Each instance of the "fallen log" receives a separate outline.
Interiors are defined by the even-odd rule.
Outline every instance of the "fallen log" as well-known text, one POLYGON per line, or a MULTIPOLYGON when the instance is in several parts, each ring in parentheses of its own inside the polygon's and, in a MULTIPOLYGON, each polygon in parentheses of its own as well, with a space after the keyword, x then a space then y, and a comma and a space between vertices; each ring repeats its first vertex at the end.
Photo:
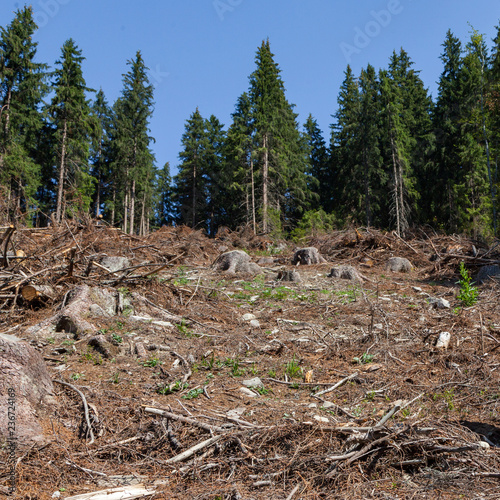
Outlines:
POLYGON ((36 299, 43 300, 52 300, 56 297, 56 292, 51 286, 45 285, 26 285, 21 288, 21 296, 26 300, 31 302, 36 299))

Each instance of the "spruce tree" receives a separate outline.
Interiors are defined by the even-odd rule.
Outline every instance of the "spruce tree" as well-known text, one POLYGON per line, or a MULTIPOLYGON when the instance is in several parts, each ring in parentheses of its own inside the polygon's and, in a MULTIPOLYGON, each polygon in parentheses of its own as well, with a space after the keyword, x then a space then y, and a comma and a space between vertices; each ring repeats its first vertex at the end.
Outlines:
POLYGON ((184 148, 179 155, 181 162, 178 173, 174 179, 174 197, 177 210, 177 222, 195 228, 200 221, 200 214, 206 213, 206 186, 204 182, 204 158, 208 145, 208 140, 205 127, 205 122, 197 107, 186 123, 181 142, 184 148))
POLYGON ((459 39, 448 30, 443 46, 443 52, 440 56, 444 66, 438 84, 438 94, 433 116, 433 122, 436 139, 435 161, 438 166, 433 202, 435 214, 440 214, 439 219, 445 223, 447 229, 458 232, 458 209, 456 195, 454 187, 458 181, 460 169, 458 167, 461 163, 458 146, 461 142, 461 132, 462 110, 464 95, 464 82, 462 76, 462 45, 459 39))
POLYGON ((91 107, 91 118, 90 122, 91 128, 91 152, 90 156, 91 166, 91 174, 94 178, 96 183, 93 203, 95 216, 100 217, 102 206, 105 201, 106 189, 109 181, 110 139, 112 112, 101 89, 97 93, 94 101, 91 107))
POLYGON ((40 180, 40 166, 37 151, 38 139, 43 123, 40 107, 43 97, 47 94, 46 73, 47 65, 36 62, 37 43, 32 39, 37 27, 34 21, 32 8, 26 6, 16 12, 14 19, 6 28, 1 27, 0 41, 0 183, 6 187, 8 199, 14 202, 8 205, 19 213, 33 205, 35 192, 40 180))
POLYGON ((330 164, 327 146, 316 119, 310 114, 307 119, 304 125, 304 136, 307 144, 309 161, 308 190, 311 192, 317 192, 318 198, 315 204, 312 208, 316 209, 323 208, 326 212, 331 212, 333 208, 332 189, 334 181, 330 164))
POLYGON ((113 111, 112 140, 112 159, 113 196, 115 211, 114 215, 120 214, 124 231, 134 235, 137 225, 140 235, 147 232, 152 211, 152 184, 154 180, 154 156, 150 147, 151 140, 149 126, 154 107, 153 96, 153 87, 149 81, 146 65, 139 50, 134 59, 126 62, 130 67, 129 71, 123 75, 123 88, 121 96, 115 103, 113 111))
POLYGON ((262 224, 262 232, 267 233, 270 229, 280 232, 282 223, 292 225, 308 206, 311 201, 308 197, 306 171, 308 167, 307 147, 298 129, 297 116, 293 111, 293 106, 286 100, 284 85, 280 75, 280 70, 271 51, 269 41, 263 41, 257 52, 255 60, 257 68, 250 77, 249 97, 251 102, 252 132, 255 144, 260 193, 260 217, 262 224))
POLYGON ((383 161, 379 144, 379 138, 381 125, 380 120, 381 109, 380 111, 379 86, 374 66, 368 65, 366 69, 362 69, 359 81, 360 102, 359 113, 359 131, 360 165, 362 169, 363 189, 363 204, 366 227, 371 226, 376 219, 380 224, 379 214, 380 210, 380 199, 387 181, 387 177, 382 167, 383 161))
POLYGON ((156 184, 155 197, 156 201, 155 220, 155 224, 159 227, 166 225, 171 224, 173 220, 173 211, 172 186, 172 180, 170 172, 170 166, 168 162, 166 162, 163 167, 156 172, 156 184))
POLYGON ((229 193, 226 203, 227 214, 233 225, 243 222, 251 226, 255 235, 257 227, 256 208, 256 180, 255 171, 256 149, 252 127, 251 104, 248 94, 244 92, 238 99, 232 117, 233 121, 227 133, 224 150, 224 168, 227 188, 229 193))
POLYGON ((332 126, 331 149, 335 164, 336 178, 334 193, 337 214, 344 219, 359 221, 361 216, 360 211, 362 210, 363 182, 361 160, 361 138, 359 133, 360 103, 359 85, 349 64, 345 71, 343 80, 337 100, 338 108, 334 116, 336 120, 332 126))
POLYGON ((53 147, 57 173, 56 221, 60 222, 66 208, 87 210, 90 204, 93 187, 93 180, 90 175, 88 166, 90 134, 91 133, 89 116, 90 112, 89 102, 86 97, 86 92, 91 91, 86 85, 81 66, 84 59, 81 52, 73 40, 69 39, 64 43, 60 60, 55 63, 59 66, 54 73, 55 79, 53 83, 55 94, 49 107, 48 111, 53 129, 53 147))

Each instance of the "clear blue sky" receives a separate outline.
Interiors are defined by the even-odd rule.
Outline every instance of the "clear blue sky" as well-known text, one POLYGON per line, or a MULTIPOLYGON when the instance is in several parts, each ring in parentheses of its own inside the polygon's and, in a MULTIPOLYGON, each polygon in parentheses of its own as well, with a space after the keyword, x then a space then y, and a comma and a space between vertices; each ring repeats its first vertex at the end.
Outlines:
MULTIPOLYGON (((214 114, 228 128, 238 95, 248 89, 248 78, 255 67, 255 52, 263 40, 269 37, 271 48, 281 69, 289 102, 295 104, 301 126, 310 112, 317 120, 327 141, 338 94, 348 61, 357 75, 369 62, 377 69, 386 67, 392 51, 403 47, 409 54, 427 87, 436 97, 438 79, 442 69, 440 56, 445 35, 449 28, 465 44, 469 38, 470 24, 485 36, 490 47, 500 19, 500 0, 318 0, 158 0, 34 0, 32 4, 39 28, 35 38, 39 43, 38 59, 53 67, 65 40, 73 37, 86 59, 83 68, 88 87, 102 88, 111 105, 120 95, 123 75, 127 70, 126 61, 133 58, 137 50, 141 50, 155 88, 155 109, 150 131, 157 141, 153 147, 159 167, 168 161, 174 174, 179 161, 180 142, 186 120, 197 106, 204 118, 214 114)), ((24 5, 23 1, 1 0, 0 25, 5 26, 11 22, 14 11, 24 5)))

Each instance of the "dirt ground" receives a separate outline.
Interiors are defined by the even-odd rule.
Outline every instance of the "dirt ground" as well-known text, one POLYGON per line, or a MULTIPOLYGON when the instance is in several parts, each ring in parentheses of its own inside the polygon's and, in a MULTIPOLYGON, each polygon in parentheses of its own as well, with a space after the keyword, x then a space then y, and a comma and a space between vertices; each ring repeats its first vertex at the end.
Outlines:
MULTIPOLYGON (((474 277, 482 265, 500 263, 500 246, 481 244, 459 236, 445 236, 418 229, 404 241, 395 234, 365 229, 350 229, 307 239, 299 247, 315 247, 328 262, 309 266, 291 266, 296 244, 222 230, 214 240, 188 228, 164 228, 142 239, 91 221, 42 230, 18 228, 12 237, 12 250, 24 250, 25 257, 9 259, 0 273, 0 331, 26 340, 42 354, 52 377, 78 388, 87 400, 94 439, 92 443, 79 394, 67 385, 54 383, 55 405, 38 411, 47 442, 18 449, 15 498, 29 499, 68 498, 76 495, 141 484, 150 492, 128 498, 223 500, 280 499, 500 499, 500 281, 494 278, 479 286, 478 302, 468 307, 459 299, 460 261, 474 277), (118 314, 91 315, 85 308, 80 314, 94 329, 90 332, 36 330, 38 325, 55 314, 67 302, 68 292, 84 284, 119 300, 118 314), (263 270, 257 275, 228 274, 210 268, 218 254, 236 249, 245 250, 263 270), (128 271, 111 271, 103 265, 94 265, 103 255, 128 257, 128 271), (360 281, 328 277, 333 266, 352 265, 361 275, 360 281), (20 292, 28 284, 49 286, 54 293, 29 301, 20 292), (390 272, 385 267, 389 257, 405 257, 413 265, 411 272, 390 272), (281 281, 276 278, 281 270, 297 271, 301 281, 281 281), (435 344, 443 331, 451 334, 447 349, 435 344), (442 309, 433 299, 445 299, 442 309)), ((0 470, 0 493, 7 493, 10 475, 0 470)), ((7 449, 0 449, 0 466, 7 464, 7 449)))

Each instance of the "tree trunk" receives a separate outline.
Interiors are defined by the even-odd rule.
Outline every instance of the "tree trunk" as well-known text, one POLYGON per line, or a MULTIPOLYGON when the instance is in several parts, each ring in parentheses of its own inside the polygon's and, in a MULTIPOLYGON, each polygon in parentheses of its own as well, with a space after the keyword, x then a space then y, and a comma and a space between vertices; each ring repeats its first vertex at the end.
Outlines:
POLYGON ((398 180, 397 165, 395 147, 394 140, 391 134, 391 146, 393 166, 393 172, 394 192, 393 196, 394 196, 396 216, 396 230, 399 237, 401 232, 400 219, 400 209, 399 205, 398 180))
POLYGON ((129 234, 133 235, 134 231, 134 227, 135 207, 135 188, 136 182, 134 178, 132 181, 131 191, 130 202, 130 222, 129 227, 130 225, 129 234))
POLYGON ((256 221, 255 200, 255 189, 254 168, 253 159, 251 155, 250 160, 251 182, 251 200, 252 208, 251 206, 252 216, 252 220, 253 230, 254 236, 256 233, 256 221))
POLYGON ((195 228, 196 222, 196 204, 197 188, 196 190, 197 175, 196 160, 193 165, 193 174, 192 195, 192 227, 195 228))
POLYGON ((116 202, 116 187, 113 183, 112 194, 112 202, 113 202, 111 214, 111 225, 114 226, 115 220, 115 214, 116 206, 115 208, 116 202))
POLYGON ((66 142, 67 140, 67 122, 65 119, 64 121, 61 154, 61 158, 59 171, 58 188, 56 210, 56 220, 59 224, 62 218, 62 207, 64 187, 65 171, 66 142))
POLYGON ((367 227, 371 227, 371 208, 370 189, 368 175, 368 162, 366 156, 366 150, 363 155, 364 173, 364 181, 365 199, 365 203, 366 221, 367 227))
POLYGON ((263 137, 263 148, 264 152, 263 165, 263 174, 262 172, 263 180, 263 198, 262 203, 263 215, 263 233, 267 233, 268 229, 268 213, 267 215, 268 207, 268 186, 269 178, 268 180, 269 172, 269 167, 268 160, 269 162, 268 147, 268 139, 266 133, 263 137))
POLYGON ((128 188, 125 194, 124 203, 123 211, 124 209, 123 224, 123 229, 124 233, 127 233, 128 215, 128 188))

